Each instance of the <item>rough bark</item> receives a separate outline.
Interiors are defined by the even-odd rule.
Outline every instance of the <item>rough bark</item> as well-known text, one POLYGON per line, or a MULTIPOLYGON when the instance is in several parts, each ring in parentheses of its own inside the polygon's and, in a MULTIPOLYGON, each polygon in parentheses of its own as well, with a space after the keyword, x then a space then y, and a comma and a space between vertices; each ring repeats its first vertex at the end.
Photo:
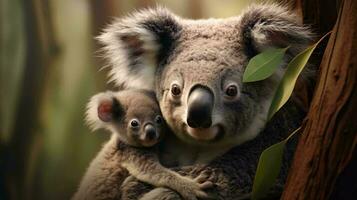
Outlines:
MULTIPOLYGON (((306 25, 310 26, 316 38, 320 38, 328 32, 332 30, 337 18, 339 3, 337 3, 341 0, 281 0, 281 3, 288 5, 291 9, 300 16, 300 22, 306 25)), ((298 83, 294 92, 295 96, 299 99, 301 105, 307 112, 309 108, 313 96, 315 85, 315 78, 309 82, 298 82, 298 83)), ((327 40, 323 40, 313 53, 312 57, 309 60, 309 64, 317 71, 321 63, 322 57, 327 44, 327 40)))
MULTIPOLYGON (((357 57, 354 55, 357 50, 357 1, 351 0, 346 0, 341 3, 341 7, 337 21, 330 38, 320 66, 321 74, 304 128, 296 151, 294 160, 282 199, 329 199, 333 193, 333 198, 344 199, 353 198, 352 194, 347 194, 341 191, 345 188, 338 185, 345 185, 346 188, 350 188, 351 181, 346 183, 337 182, 341 174, 345 177, 356 177, 356 170, 349 170, 356 160, 357 130, 357 57), (344 193, 344 197, 338 196, 338 194, 344 193)), ((355 178, 352 182, 352 187, 357 187, 355 178)))

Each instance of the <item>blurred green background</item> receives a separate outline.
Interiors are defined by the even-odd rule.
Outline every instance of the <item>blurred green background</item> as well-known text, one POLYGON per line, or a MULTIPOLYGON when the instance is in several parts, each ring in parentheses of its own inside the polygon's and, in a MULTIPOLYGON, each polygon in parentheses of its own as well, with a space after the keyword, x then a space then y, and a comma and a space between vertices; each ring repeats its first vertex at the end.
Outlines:
POLYGON ((242 9, 254 1, 251 0, 163 0, 157 1, 143 0, 2 0, 0 6, 0 78, 0 94, 1 98, 0 111, 0 199, 68 199, 74 193, 85 170, 109 135, 101 132, 91 133, 84 123, 83 118, 86 104, 89 98, 96 93, 108 89, 113 89, 113 85, 107 83, 106 70, 100 70, 105 63, 96 53, 99 47, 94 38, 115 16, 119 17, 138 8, 153 6, 157 4, 164 5, 179 15, 189 18, 224 17, 238 15, 242 9))

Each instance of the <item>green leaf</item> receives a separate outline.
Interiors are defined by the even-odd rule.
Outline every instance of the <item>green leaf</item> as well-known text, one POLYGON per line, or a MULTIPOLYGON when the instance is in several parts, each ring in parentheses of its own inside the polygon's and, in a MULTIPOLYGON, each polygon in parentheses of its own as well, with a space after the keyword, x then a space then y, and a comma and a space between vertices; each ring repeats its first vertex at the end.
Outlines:
POLYGON ((243 82, 250 82, 259 81, 267 78, 273 74, 281 63, 285 53, 288 48, 289 47, 285 48, 272 48, 265 51, 255 56, 251 59, 250 60, 247 66, 243 75, 243 82))
MULTIPOLYGON (((260 156, 255 177, 253 187, 252 195, 252 199, 260 199, 264 197, 268 193, 270 189, 274 184, 276 179, 279 174, 282 162, 283 152, 286 144, 289 139, 296 133, 301 129, 298 128, 284 140, 265 149, 260 156)), ((298 77, 316 47, 330 32, 325 35, 317 42, 300 53, 288 64, 287 69, 279 85, 275 95, 272 102, 268 115, 269 119, 285 104, 291 95, 298 77)))
POLYGON ((275 181, 279 174, 281 168, 284 148, 288 140, 296 133, 301 129, 299 128, 292 133, 284 140, 265 149, 260 156, 256 172, 253 187, 252 198, 253 200, 262 198, 269 192, 270 188, 274 185, 275 181))
POLYGON ((254 181, 252 197, 252 199, 260 199, 264 197, 269 191, 269 190, 274 184, 276 179, 279 174, 282 162, 283 153, 286 142, 285 140, 280 142, 269 147, 263 151, 259 159, 259 163, 258 164, 254 181))
POLYGON ((274 114, 287 102, 291 95, 293 91, 296 82, 299 75, 305 66, 315 48, 330 32, 325 35, 317 42, 306 49, 293 58, 293 59, 288 65, 285 73, 280 83, 279 84, 275 94, 272 101, 268 114, 268 119, 271 119, 274 114))

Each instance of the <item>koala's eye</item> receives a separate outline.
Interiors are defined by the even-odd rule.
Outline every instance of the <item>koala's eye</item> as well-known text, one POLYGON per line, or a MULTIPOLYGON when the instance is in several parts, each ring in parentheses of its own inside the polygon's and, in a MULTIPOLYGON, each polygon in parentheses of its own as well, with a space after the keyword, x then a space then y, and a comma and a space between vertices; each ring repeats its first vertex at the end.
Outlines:
POLYGON ((231 84, 227 86, 225 90, 225 95, 231 98, 236 97, 238 94, 238 89, 237 85, 233 84, 231 84))
POLYGON ((133 128, 138 128, 140 126, 140 122, 136 119, 132 119, 130 122, 130 126, 133 128))
POLYGON ((156 116, 155 121, 156 124, 162 124, 163 120, 161 116, 157 115, 159 116, 156 116))
POLYGON ((181 89, 179 85, 174 83, 175 84, 172 84, 171 88, 171 92, 174 97, 177 97, 181 95, 181 89))

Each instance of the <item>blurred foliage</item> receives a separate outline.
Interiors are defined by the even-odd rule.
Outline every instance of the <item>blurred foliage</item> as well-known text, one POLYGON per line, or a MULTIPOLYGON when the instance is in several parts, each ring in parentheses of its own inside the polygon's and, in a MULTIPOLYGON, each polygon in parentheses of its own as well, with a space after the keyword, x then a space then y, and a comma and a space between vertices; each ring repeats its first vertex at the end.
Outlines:
POLYGON ((26 51, 25 42, 25 30, 24 23, 23 6, 20 1, 0 1, 0 22, 1 26, 0 33, 0 71, 1 69, 0 78, 0 94, 1 98, 0 105, 1 116, 0 121, 0 141, 5 142, 9 140, 10 134, 14 121, 12 120, 16 111, 16 104, 22 76, 26 51))
POLYGON ((168 0, 153 1, 149 0, 91 0, 30 0, 26 1, 14 0, 1 0, 0 5, 0 19, 1 23, 0 34, 0 78, 0 93, 1 97, 0 112, 0 199, 68 199, 74 192, 90 161, 98 151, 109 134, 99 133, 92 134, 83 121, 83 115, 88 98, 98 92, 107 89, 113 89, 112 85, 106 83, 106 70, 98 70, 105 64, 95 53, 99 48, 94 38, 106 24, 110 23, 113 16, 119 17, 135 9, 149 6, 162 5, 187 18, 216 17, 225 17, 239 14, 242 8, 246 7, 253 0, 224 0, 220 1, 210 0, 184 0, 180 1, 168 0))

